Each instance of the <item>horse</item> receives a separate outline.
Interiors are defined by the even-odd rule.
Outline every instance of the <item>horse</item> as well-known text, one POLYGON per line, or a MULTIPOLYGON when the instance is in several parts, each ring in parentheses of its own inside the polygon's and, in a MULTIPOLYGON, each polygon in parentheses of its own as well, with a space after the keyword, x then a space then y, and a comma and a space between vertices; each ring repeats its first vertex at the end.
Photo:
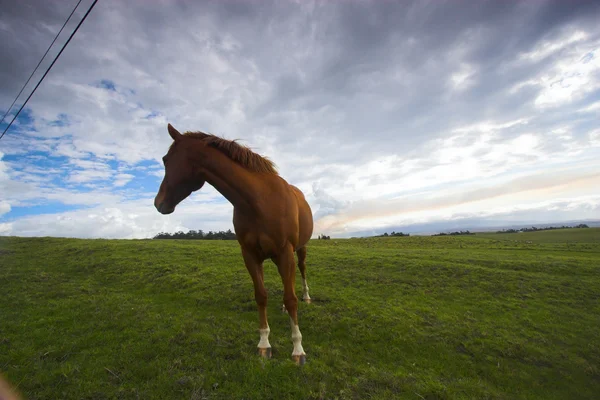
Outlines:
POLYGON ((302 346, 302 335, 299 328, 297 315, 298 301, 295 291, 296 268, 294 251, 297 255, 303 286, 303 301, 311 303, 306 277, 307 244, 313 233, 313 218, 312 211, 301 190, 290 184, 279 175, 273 162, 239 143, 199 131, 181 133, 168 123, 168 132, 173 141, 163 159, 165 174, 154 202, 157 211, 164 215, 173 213, 177 205, 194 192, 201 189, 205 183, 209 183, 233 205, 233 224, 245 266, 253 282, 255 299, 258 308, 260 341, 257 345, 259 356, 271 359, 272 353, 269 338, 270 329, 267 319, 267 292, 265 288, 263 262, 270 258, 277 267, 283 283, 283 302, 290 319, 293 346, 292 359, 299 365, 305 364, 306 354, 302 346))
POLYGON ((21 396, 19 392, 9 383, 7 381, 0 373, 0 400, 21 400, 21 396))

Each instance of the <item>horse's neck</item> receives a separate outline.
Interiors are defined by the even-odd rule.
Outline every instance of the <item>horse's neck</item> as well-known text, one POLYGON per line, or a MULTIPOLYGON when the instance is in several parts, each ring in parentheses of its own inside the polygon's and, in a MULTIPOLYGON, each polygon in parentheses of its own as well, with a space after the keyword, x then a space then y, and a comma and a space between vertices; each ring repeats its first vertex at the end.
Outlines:
POLYGON ((233 206, 242 208, 253 207, 259 191, 258 187, 259 183, 252 177, 252 173, 241 166, 216 149, 205 147, 203 153, 200 163, 205 175, 206 181, 210 184, 228 200, 233 206))

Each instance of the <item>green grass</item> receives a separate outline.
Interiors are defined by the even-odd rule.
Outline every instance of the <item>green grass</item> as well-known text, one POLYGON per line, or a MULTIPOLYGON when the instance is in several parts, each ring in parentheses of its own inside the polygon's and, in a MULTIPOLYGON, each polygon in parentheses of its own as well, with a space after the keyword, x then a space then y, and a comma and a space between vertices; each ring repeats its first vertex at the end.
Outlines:
POLYGON ((533 232, 511 233, 492 233, 478 234, 478 236, 494 239, 525 241, 533 241, 537 243, 600 243, 600 228, 574 228, 572 229, 559 229, 533 232))
POLYGON ((288 317, 281 313, 282 285, 274 265, 268 261, 265 268, 273 359, 265 361, 257 357, 258 320, 251 282, 235 241, 149 241, 0 238, 0 371, 29 399, 392 399, 594 399, 600 392, 600 229, 586 229, 505 235, 479 235, 464 237, 412 237, 311 241, 308 253, 308 279, 314 304, 299 304, 299 319, 308 362, 301 368, 291 362, 292 347, 288 317))

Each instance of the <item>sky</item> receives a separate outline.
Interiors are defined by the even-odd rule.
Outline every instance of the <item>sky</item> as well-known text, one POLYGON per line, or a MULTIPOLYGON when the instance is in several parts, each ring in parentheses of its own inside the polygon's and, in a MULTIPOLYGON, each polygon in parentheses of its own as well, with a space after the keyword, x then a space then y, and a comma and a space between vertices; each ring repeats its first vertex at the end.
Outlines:
MULTIPOLYGON (((396 231, 438 230, 465 226, 491 227, 517 223, 534 224, 600 219, 600 1, 442 1, 340 0, 312 1, 222 0, 218 1, 100 0, 0 144, 0 235, 99 238, 149 238, 160 232, 233 229, 231 205, 209 184, 182 202, 172 215, 160 215, 152 204, 164 173, 161 159, 172 141, 167 132, 168 122, 181 131, 203 131, 240 142, 274 161, 282 177, 303 191, 314 213, 315 235, 346 237, 396 231)), ((3 115, 75 5, 76 0, 0 0, 0 109, 3 115)), ((84 0, 17 103, 21 105, 92 2, 84 0)))

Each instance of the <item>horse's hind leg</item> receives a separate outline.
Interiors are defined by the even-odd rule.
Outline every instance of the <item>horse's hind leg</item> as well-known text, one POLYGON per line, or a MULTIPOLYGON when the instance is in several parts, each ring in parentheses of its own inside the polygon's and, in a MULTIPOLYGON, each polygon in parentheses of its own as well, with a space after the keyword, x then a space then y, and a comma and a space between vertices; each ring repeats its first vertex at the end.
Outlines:
POLYGON ((246 267, 252 278, 255 292, 255 299, 258 307, 259 317, 259 326, 260 340, 258 344, 258 351, 260 356, 267 358, 271 358, 272 353, 270 344, 268 339, 270 331, 267 319, 267 313, 266 309, 267 305, 267 293, 264 284, 264 275, 263 262, 258 259, 255 255, 243 249, 241 249, 246 267))
POLYGON ((306 245, 296 251, 298 258, 298 266, 302 277, 303 291, 303 300, 307 303, 311 303, 311 299, 309 293, 309 288, 307 284, 306 275, 306 264, 305 262, 307 254, 307 250, 306 245))
POLYGON ((290 245, 280 254, 272 259, 277 266, 279 273, 282 279, 284 290, 284 304, 289 314, 292 333, 293 350, 292 355, 293 360, 298 364, 302 365, 305 361, 305 353, 302 346, 302 335, 299 329, 298 323, 297 310, 298 299, 295 293, 295 262, 293 254, 293 250, 290 245))

